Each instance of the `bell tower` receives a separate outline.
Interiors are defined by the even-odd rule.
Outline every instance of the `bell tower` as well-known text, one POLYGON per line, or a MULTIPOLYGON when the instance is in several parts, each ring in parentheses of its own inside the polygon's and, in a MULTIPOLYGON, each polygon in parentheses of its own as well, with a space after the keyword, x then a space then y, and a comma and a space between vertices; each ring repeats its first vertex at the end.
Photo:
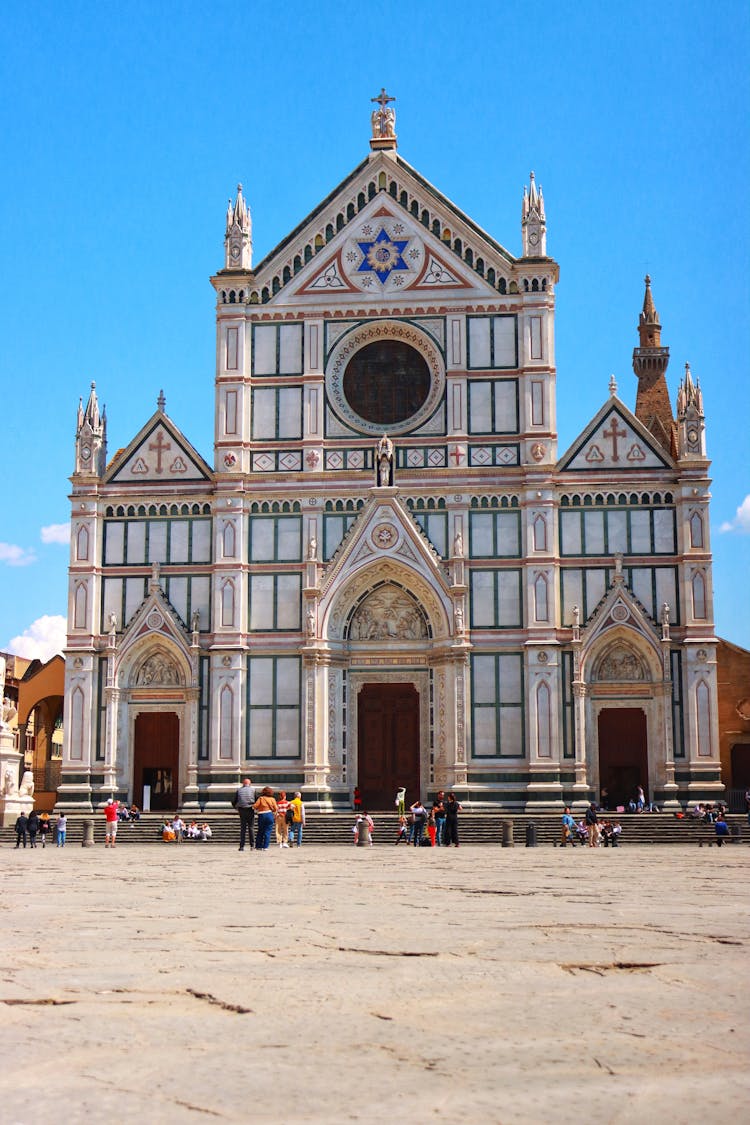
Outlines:
POLYGON ((92 382, 88 402, 84 410, 80 399, 78 410, 75 449, 75 475, 103 476, 106 465, 107 452, 106 429, 106 407, 100 414, 94 381, 92 382))
POLYGON ((665 374, 669 359, 669 348, 661 346, 661 325, 654 304, 651 289, 651 280, 648 274, 645 278, 645 294, 638 327, 640 345, 633 350, 633 368, 638 380, 638 386, 635 410, 636 417, 643 422, 663 448, 671 455, 676 455, 675 424, 665 374))

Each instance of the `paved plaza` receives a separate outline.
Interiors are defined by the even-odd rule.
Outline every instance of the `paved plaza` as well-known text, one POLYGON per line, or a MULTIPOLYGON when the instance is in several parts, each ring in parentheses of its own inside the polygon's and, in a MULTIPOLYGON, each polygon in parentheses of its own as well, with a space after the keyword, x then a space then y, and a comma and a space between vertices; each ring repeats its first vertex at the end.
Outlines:
POLYGON ((42 1115, 63 1122, 301 1121, 334 1123, 457 1120, 464 1122, 695 1122, 748 1112, 750 852, 746 847, 579 849, 397 849, 382 843, 370 849, 309 847, 257 855, 211 844, 124 848, 0 849, 2 939, 0 1117, 4 1125, 35 1123, 42 1115))

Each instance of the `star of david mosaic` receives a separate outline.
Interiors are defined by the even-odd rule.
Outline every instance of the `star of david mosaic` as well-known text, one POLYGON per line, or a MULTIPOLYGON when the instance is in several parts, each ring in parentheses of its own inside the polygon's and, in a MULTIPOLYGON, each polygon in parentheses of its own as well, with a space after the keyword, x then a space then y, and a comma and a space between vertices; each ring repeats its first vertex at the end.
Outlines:
POLYGON ((374 272, 383 285, 394 271, 408 271, 409 267, 403 259, 402 255, 408 243, 408 239, 404 240, 391 239, 386 230, 381 228, 378 234, 372 241, 358 241, 358 245, 364 257, 356 272, 374 272))

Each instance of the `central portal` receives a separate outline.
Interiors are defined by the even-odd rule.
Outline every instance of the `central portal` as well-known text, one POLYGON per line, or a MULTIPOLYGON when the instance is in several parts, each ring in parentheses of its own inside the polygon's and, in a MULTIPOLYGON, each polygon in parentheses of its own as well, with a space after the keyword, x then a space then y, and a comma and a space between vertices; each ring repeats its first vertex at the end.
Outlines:
POLYGON ((396 683, 364 683, 358 697, 358 783, 364 806, 369 809, 393 810, 397 788, 405 787, 407 791, 407 805, 413 803, 420 794, 420 768, 419 693, 412 684, 396 683))
POLYGON ((641 785, 648 796, 647 726, 645 712, 639 708, 606 708, 600 712, 598 722, 600 787, 608 789, 609 807, 626 806, 629 800, 635 797, 637 787, 641 785))
POLYGON ((173 712, 143 712, 135 718, 135 742, 133 788, 133 800, 143 808, 143 787, 149 785, 151 796, 151 809, 157 811, 167 810, 175 812, 179 804, 178 781, 179 747, 179 716, 173 712))

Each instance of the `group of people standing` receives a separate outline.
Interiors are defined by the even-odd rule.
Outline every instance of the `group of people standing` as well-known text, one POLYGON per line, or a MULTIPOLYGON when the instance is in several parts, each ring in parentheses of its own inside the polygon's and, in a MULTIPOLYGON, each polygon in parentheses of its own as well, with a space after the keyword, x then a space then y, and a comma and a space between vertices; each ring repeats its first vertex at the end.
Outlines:
POLYGON ((405 802, 406 790, 402 787, 397 791, 395 803, 399 817, 399 823, 395 844, 403 843, 420 846, 427 842, 431 846, 459 846, 458 829, 458 815, 463 809, 452 792, 447 795, 441 789, 435 796, 428 809, 419 798, 411 805, 407 816, 405 802))
MULTIPOLYGON (((16 834, 16 849, 22 845, 25 849, 28 843, 31 848, 37 848, 37 836, 41 841, 42 848, 46 847, 46 840, 52 829, 52 822, 48 813, 44 812, 39 816, 33 808, 30 813, 26 814, 22 812, 17 819, 14 827, 16 834)), ((61 847, 65 845, 67 826, 67 817, 63 814, 59 814, 54 827, 55 838, 57 846, 61 847)))
POLYGON ((305 811, 300 792, 296 792, 291 800, 287 799, 287 793, 281 789, 276 796, 272 787, 266 786, 258 794, 250 778, 245 778, 232 799, 232 804, 237 810, 240 820, 240 836, 239 851, 244 851, 247 843, 249 850, 265 851, 269 849, 273 831, 278 848, 301 847, 305 822, 305 811))

